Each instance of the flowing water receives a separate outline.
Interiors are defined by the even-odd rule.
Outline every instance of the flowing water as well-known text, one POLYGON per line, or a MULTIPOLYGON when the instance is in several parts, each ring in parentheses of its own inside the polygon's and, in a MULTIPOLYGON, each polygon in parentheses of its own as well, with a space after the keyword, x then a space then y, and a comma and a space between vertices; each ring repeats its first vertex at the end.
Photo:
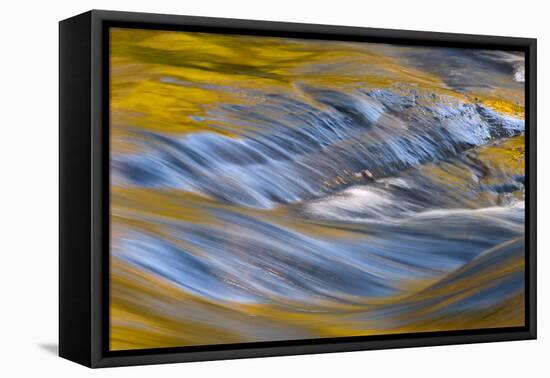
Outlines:
POLYGON ((498 327, 521 326, 524 322, 524 223, 525 171, 523 55, 511 52, 394 46, 390 45, 192 33, 115 29, 111 34, 111 346, 113 350, 498 327))

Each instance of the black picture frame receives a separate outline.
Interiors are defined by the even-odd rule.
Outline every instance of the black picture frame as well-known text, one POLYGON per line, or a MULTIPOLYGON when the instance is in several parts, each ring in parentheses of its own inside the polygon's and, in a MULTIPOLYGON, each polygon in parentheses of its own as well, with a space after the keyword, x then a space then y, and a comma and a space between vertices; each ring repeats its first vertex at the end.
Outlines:
POLYGON ((90 367, 100 367, 318 353, 517 340, 536 339, 536 39, 335 26, 152 14, 93 10, 60 22, 59 83, 60 167, 59 283, 59 356, 90 367), (526 266, 525 327, 339 338, 153 349, 110 352, 107 347, 109 332, 109 111, 108 28, 113 26, 149 29, 197 31, 231 34, 244 34, 388 43, 405 45, 455 47, 524 51, 526 58, 525 82, 526 88, 526 266))

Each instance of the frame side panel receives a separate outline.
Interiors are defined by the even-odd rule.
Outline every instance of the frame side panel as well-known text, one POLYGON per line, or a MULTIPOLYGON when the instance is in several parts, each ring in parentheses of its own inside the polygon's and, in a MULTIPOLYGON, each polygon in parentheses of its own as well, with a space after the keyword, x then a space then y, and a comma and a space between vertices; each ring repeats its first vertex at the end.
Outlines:
POLYGON ((60 22, 59 29, 59 209, 59 356, 89 366, 91 351, 91 270, 90 266, 91 250, 91 212, 90 208, 91 194, 91 140, 90 133, 91 111, 91 62, 90 13, 82 15, 60 22))

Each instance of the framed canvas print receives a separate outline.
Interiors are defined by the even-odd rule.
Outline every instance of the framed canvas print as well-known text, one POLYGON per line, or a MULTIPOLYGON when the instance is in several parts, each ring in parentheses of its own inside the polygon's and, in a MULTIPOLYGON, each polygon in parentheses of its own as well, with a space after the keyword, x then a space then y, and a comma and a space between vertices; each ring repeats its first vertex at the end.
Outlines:
POLYGON ((60 356, 91 367, 97 367, 528 339, 536 338, 536 40, 531 39, 100 11, 92 11, 60 22, 60 356))

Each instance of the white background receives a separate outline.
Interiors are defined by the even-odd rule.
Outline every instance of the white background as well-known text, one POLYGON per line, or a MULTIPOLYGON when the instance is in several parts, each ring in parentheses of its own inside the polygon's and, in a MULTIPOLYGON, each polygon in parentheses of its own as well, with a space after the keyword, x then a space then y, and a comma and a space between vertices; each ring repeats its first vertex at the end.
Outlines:
POLYGON ((0 248, 0 377, 34 376, 171 377, 331 377, 371 376, 376 377, 491 377, 550 376, 550 325, 548 321, 548 251, 549 202, 545 194, 550 180, 545 173, 545 163, 550 163, 548 110, 550 21, 543 1, 485 1, 355 0, 311 1, 289 0, 180 0, 80 1, 62 2, 13 0, 3 2, 0 38, 0 94, 2 98, 0 110, 1 217, 0 248), (539 176, 539 341, 529 341, 301 356, 90 370, 55 356, 57 346, 58 180, 58 21, 93 8, 224 17, 421 30, 534 37, 538 38, 539 176))

